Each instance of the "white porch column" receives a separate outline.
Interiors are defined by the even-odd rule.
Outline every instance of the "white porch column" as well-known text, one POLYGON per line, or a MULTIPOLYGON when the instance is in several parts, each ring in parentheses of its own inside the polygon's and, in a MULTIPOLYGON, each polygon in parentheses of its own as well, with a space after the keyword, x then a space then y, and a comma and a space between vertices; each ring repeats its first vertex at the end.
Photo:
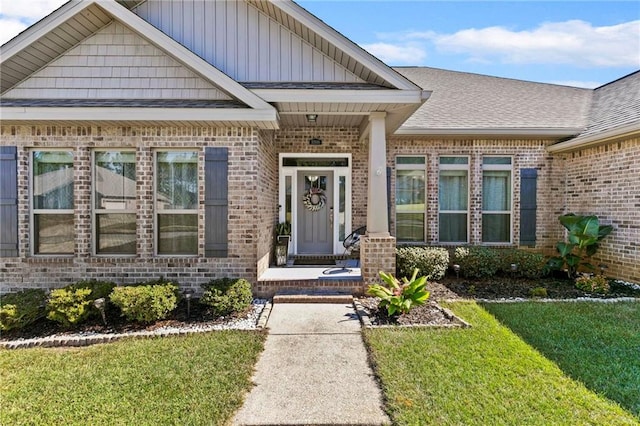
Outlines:
POLYGON ((385 237, 389 236, 388 218, 388 208, 386 170, 386 155, 385 112, 371 112, 369 118, 369 157, 368 180, 367 221, 367 233, 372 236, 379 237, 385 237))

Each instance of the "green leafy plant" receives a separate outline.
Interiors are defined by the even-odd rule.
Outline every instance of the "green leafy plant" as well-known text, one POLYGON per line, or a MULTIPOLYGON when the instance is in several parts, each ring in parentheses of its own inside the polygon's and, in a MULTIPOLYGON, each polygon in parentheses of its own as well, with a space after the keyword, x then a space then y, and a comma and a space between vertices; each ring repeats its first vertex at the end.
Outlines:
POLYGON ((494 276, 500 269, 500 257, 496 249, 484 247, 473 246, 469 247, 457 247, 454 252, 453 263, 460 265, 460 272, 464 277, 471 278, 484 278, 494 276))
POLYGON ((409 247, 400 247, 396 249, 397 276, 408 276, 417 268, 420 272, 428 280, 438 280, 444 277, 449 263, 449 253, 447 249, 439 247, 418 247, 413 246, 409 247))
POLYGON ((110 296, 111 302, 118 306, 126 318, 131 321, 147 322, 147 323, 166 318, 170 312, 176 309, 178 301, 178 286, 171 282, 146 285, 144 284, 132 286, 115 287, 110 296))
POLYGON ((530 295, 533 297, 540 297, 544 298, 548 296, 548 293, 546 288, 544 287, 535 287, 530 290, 530 295))
POLYGON ((282 222, 277 224, 275 229, 276 235, 277 236, 287 235, 291 235, 291 223, 289 222, 282 222))
POLYGON ((222 278, 213 280, 201 286, 205 291, 199 302, 206 305, 211 308, 211 313, 216 317, 224 316, 245 311, 251 304, 253 298, 252 294, 251 285, 247 280, 243 279, 222 278))
POLYGON ((605 294, 609 292, 610 288, 609 281, 605 276, 601 275, 582 275, 575 280, 575 286, 579 289, 588 293, 605 294))
POLYGON ((546 266, 547 259, 543 254, 519 249, 497 249, 499 254, 500 264, 500 271, 506 275, 513 275, 516 277, 535 279, 545 276, 548 272, 546 266), (511 264, 517 264, 516 272, 511 272, 511 264))
POLYGON ((5 294, 0 297, 0 330, 5 331, 16 329, 21 329, 31 324, 41 318, 45 317, 45 305, 46 295, 44 291, 40 289, 28 289, 20 292, 5 294))
POLYGON ((430 296, 430 292, 426 290, 427 279, 423 276, 417 277, 419 270, 415 269, 410 280, 403 276, 402 281, 389 274, 382 272, 378 273, 387 286, 380 284, 369 285, 367 293, 381 299, 379 306, 380 309, 387 309, 387 313, 389 317, 403 313, 407 313, 416 306, 424 304, 430 296))
POLYGON ((115 286, 115 283, 98 281, 81 281, 59 289, 53 290, 51 293, 47 302, 47 319, 58 322, 67 327, 79 324, 85 321, 93 314, 99 313, 92 303, 99 298, 107 298, 115 286))
POLYGON ((548 268, 552 270, 559 270, 566 268, 568 275, 571 277, 575 276, 581 266, 589 270, 595 269, 587 260, 596 253, 599 247, 599 242, 613 231, 612 225, 600 225, 597 217, 593 215, 587 216, 580 216, 570 213, 559 217, 559 221, 568 231, 568 241, 561 241, 557 243, 556 248, 559 255, 550 259, 547 263, 548 268))

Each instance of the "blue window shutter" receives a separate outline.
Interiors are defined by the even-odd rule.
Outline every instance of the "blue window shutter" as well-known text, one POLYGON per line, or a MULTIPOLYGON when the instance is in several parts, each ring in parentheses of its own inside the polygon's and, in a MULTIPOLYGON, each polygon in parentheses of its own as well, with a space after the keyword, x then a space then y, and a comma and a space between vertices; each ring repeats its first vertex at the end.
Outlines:
POLYGON ((205 257, 228 257, 228 148, 205 148, 205 257))
POLYGON ((18 257, 18 219, 17 196, 17 148, 10 146, 0 147, 0 257, 18 257))
POLYGON ((536 236, 537 184, 537 169, 521 169, 520 174, 521 181, 520 192, 520 245, 535 247, 536 241, 536 236))

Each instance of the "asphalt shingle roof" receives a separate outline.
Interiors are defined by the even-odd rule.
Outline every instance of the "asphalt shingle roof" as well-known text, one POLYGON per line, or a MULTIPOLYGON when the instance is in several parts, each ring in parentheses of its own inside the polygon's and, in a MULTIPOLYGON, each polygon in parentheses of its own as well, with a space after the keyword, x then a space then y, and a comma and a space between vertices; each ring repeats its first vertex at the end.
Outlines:
POLYGON ((532 82, 424 67, 399 67, 394 69, 424 89, 433 91, 431 97, 403 124, 402 128, 429 129, 582 129, 586 126, 593 90, 532 82))
POLYGON ((592 104, 587 127, 579 136, 591 136, 595 134, 640 121, 640 70, 629 75, 600 87, 594 90, 592 104))

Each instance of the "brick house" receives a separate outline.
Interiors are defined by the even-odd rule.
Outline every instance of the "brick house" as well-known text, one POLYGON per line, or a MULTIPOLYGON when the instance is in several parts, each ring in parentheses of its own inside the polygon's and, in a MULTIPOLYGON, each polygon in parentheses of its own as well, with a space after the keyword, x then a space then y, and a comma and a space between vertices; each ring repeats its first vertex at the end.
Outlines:
POLYGON ((125 284, 165 275, 193 289, 214 277, 239 276, 254 282, 256 293, 268 295, 285 284, 261 279, 273 263, 275 224, 286 220, 292 222, 291 255, 341 256, 344 237, 360 226, 368 227, 360 251, 362 280, 303 283, 359 291, 382 270, 394 270, 396 243, 440 245, 482 244, 550 251, 563 234, 556 217, 566 212, 593 213, 616 228, 601 248, 600 261, 607 263, 609 275, 640 282, 640 72, 592 90, 528 82, 428 68, 390 68, 291 1, 155 1, 97 0, 69 2, 1 47, 0 246, 0 280, 3 292, 29 287, 57 287, 80 279, 107 278, 125 284))

